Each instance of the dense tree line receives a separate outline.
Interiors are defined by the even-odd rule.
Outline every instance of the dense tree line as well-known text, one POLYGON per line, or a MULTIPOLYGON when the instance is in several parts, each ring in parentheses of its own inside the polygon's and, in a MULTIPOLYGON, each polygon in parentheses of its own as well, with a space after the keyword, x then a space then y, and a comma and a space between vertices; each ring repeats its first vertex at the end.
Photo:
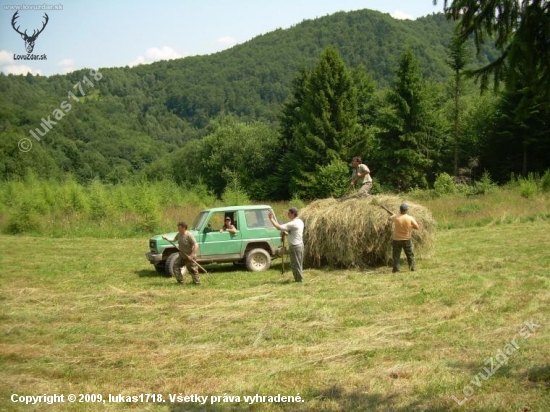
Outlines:
POLYGON ((542 170, 550 166, 547 155, 550 145, 550 51, 548 47, 550 43, 550 2, 546 0, 505 0, 497 2, 485 2, 477 0, 444 0, 444 7, 447 18, 459 21, 456 32, 458 44, 464 44, 473 37, 478 54, 486 44, 492 44, 498 53, 492 61, 481 67, 464 71, 466 74, 478 80, 482 89, 487 89, 491 79, 496 91, 502 83, 504 91, 500 93, 492 125, 484 142, 485 149, 483 157, 484 164, 493 171, 501 180, 511 173, 520 173, 525 175, 529 172, 542 170))
POLYGON ((505 92, 494 91, 480 96, 472 81, 462 76, 469 70, 474 73, 498 60, 498 47, 454 34, 456 24, 439 13, 413 21, 398 21, 378 12, 364 10, 308 20, 287 30, 277 30, 212 56, 198 56, 130 68, 101 69, 101 78, 81 96, 74 86, 92 73, 88 68, 62 76, 0 76, 0 178, 7 179, 25 175, 31 169, 39 177, 61 178, 70 172, 80 183, 99 179, 109 182, 170 179, 181 184, 204 184, 219 196, 229 184, 243 187, 252 199, 283 199, 297 195, 309 198, 341 195, 346 190, 351 155, 365 157, 378 183, 397 190, 429 186, 441 172, 469 178, 486 168, 498 180, 508 180, 510 173, 542 172, 550 166, 543 154, 548 147, 548 100, 544 93, 527 94, 542 79, 537 67, 518 64, 515 72, 526 75, 509 77, 505 92), (39 128, 67 99, 73 105, 37 143, 28 133, 39 128), (18 144, 25 137, 34 145, 29 152, 22 152, 18 144), (78 101, 68 98, 69 91, 78 95, 78 101))

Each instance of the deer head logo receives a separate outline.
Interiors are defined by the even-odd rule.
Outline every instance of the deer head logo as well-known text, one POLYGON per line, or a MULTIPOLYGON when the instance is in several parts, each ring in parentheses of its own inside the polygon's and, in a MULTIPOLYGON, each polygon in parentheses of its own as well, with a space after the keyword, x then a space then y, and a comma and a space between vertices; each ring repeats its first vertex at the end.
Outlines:
POLYGON ((18 11, 16 11, 12 18, 12 26, 17 33, 19 33, 25 42, 25 46, 28 54, 32 53, 36 39, 40 33, 44 30, 49 20, 48 16, 45 12, 45 21, 42 28, 38 32, 34 30, 32 35, 30 36, 27 35, 27 29, 23 34, 19 29, 20 26, 16 27, 15 28, 16 20, 18 17, 18 11))

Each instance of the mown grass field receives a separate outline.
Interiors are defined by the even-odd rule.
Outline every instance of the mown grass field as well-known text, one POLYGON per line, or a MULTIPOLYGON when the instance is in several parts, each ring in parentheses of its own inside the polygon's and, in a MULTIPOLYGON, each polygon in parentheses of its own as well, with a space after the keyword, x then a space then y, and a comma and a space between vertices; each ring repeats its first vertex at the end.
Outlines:
POLYGON ((210 265, 201 286, 178 286, 174 279, 158 275, 145 259, 148 239, 58 238, 1 235, 0 409, 10 411, 46 410, 51 411, 80 410, 219 411, 239 410, 266 411, 460 411, 550 411, 550 223, 549 219, 506 219, 439 230, 432 259, 418 260, 418 271, 392 275, 389 266, 365 271, 305 270, 305 284, 292 283, 289 271, 281 278, 280 261, 275 261, 270 271, 250 274, 228 265, 210 265), (55 394, 117 395, 162 394, 165 403, 73 403, 28 405, 11 402, 11 396, 55 394), (300 396, 303 402, 247 403, 243 396, 300 396), (169 395, 209 395, 207 403, 170 401, 169 395), (240 396, 240 402, 210 404, 210 396, 240 396), (518 346, 501 365, 496 357, 513 340, 518 346), (487 373, 490 357, 499 368, 491 377, 487 373), (525 338, 525 321, 539 325, 525 338))

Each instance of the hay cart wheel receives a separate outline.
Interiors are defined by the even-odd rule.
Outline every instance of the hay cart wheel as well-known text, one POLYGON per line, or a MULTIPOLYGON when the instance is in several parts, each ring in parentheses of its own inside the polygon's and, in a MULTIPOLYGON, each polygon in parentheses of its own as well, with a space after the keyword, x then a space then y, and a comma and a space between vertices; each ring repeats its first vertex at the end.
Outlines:
POLYGON ((179 254, 178 252, 170 254, 166 260, 165 265, 165 267, 164 265, 166 275, 171 277, 174 276, 176 270, 178 270, 182 267, 181 261, 179 258, 179 254))
POLYGON ((271 258, 268 252, 260 248, 251 250, 246 257, 246 265, 248 270, 254 272, 258 272, 267 270, 270 266, 271 262, 271 258))

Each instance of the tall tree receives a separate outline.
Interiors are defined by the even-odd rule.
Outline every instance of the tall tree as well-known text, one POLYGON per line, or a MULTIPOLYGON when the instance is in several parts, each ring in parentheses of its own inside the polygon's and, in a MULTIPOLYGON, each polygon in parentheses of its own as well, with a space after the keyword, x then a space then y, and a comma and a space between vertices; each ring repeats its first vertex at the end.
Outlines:
POLYGON ((469 57, 466 45, 455 35, 451 41, 447 52, 448 56, 447 63, 453 71, 453 98, 454 102, 453 115, 454 158, 453 171, 454 176, 458 176, 459 151, 460 139, 460 100, 463 89, 463 79, 462 72, 470 60, 469 57))
MULTIPOLYGON (((550 114, 550 47, 550 2, 546 0, 508 0, 492 1, 470 0, 444 0, 444 6, 447 16, 459 21, 459 40, 464 42, 473 35, 478 52, 487 39, 493 40, 495 47, 502 53, 497 59, 483 67, 469 72, 481 81, 482 88, 486 88, 489 77, 493 75, 495 87, 502 81, 505 85, 504 101, 501 105, 500 125, 507 123, 510 127, 506 130, 500 130, 495 133, 505 140, 493 142, 502 146, 503 141, 508 140, 507 148, 521 148, 522 156, 521 167, 511 171, 523 173, 537 170, 537 166, 529 167, 529 152, 540 152, 548 146, 549 139, 547 118, 550 114)), ((514 157, 514 153, 509 154, 514 157)))
MULTIPOLYGON (((493 1, 471 0, 444 0, 444 9, 447 16, 455 20, 459 20, 459 37, 462 42, 467 41, 472 35, 479 53, 487 38, 494 39, 494 45, 502 53, 496 60, 479 69, 473 71, 472 74, 480 78, 482 87, 486 87, 490 76, 494 76, 495 85, 504 80, 507 85, 511 86, 515 85, 517 77, 527 73, 536 74, 530 86, 544 91, 547 98, 550 91, 550 19, 550 2, 546 0, 505 0, 493 1), (518 66, 526 66, 522 71, 518 70, 518 66)), ((521 104, 530 105, 523 98, 521 104)), ((432 2, 437 5, 437 0, 432 2)))
POLYGON ((500 95, 493 123, 484 145, 482 160, 483 165, 497 181, 503 182, 510 180, 510 173, 526 175, 531 172, 542 172, 550 168, 550 159, 548 155, 550 148, 550 108, 547 103, 540 101, 540 94, 528 97, 534 100, 531 109, 524 112, 520 102, 531 89, 524 86, 519 80, 515 89, 508 88, 500 95))
POLYGON ((375 156, 380 168, 379 175, 382 181, 400 190, 407 190, 416 186, 421 187, 428 187, 427 175, 432 162, 429 157, 431 143, 429 113, 423 87, 423 83, 417 61, 411 51, 405 51, 401 57, 394 87, 388 92, 388 105, 380 110, 379 117, 379 126, 381 130, 378 134, 380 149, 375 156))
POLYGON ((359 138, 358 134, 356 89, 345 65, 334 48, 330 47, 324 50, 318 63, 309 73, 302 72, 294 84, 293 99, 284 106, 282 122, 282 134, 287 152, 279 171, 289 178, 289 193, 305 197, 318 197, 320 184, 318 174, 320 168, 335 162, 349 160, 351 149, 359 138))

